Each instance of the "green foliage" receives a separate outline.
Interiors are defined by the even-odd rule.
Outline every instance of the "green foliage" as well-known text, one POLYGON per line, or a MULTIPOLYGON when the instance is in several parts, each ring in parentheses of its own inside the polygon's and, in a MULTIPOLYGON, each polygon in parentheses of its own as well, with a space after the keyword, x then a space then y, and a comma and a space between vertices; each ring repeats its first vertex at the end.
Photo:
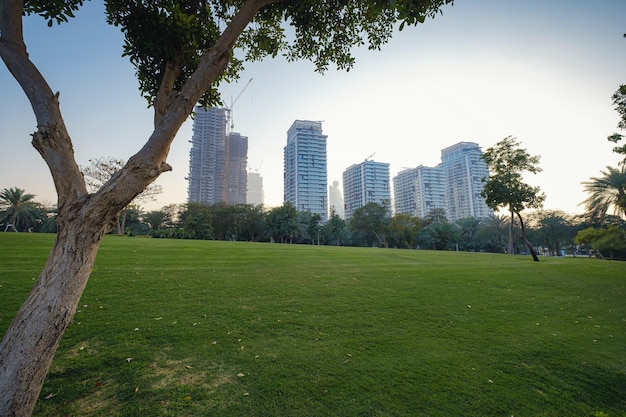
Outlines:
MULTIPOLYGON (((289 60, 307 59, 313 61, 317 70, 323 72, 332 64, 348 71, 354 64, 352 48, 365 45, 372 49, 378 49, 390 39, 396 22, 400 22, 399 28, 415 25, 435 16, 445 4, 452 4, 452 0, 357 1, 335 0, 321 2, 314 0, 289 0, 276 2, 261 9, 239 38, 235 48, 238 52, 230 51, 230 61, 226 70, 211 86, 201 99, 199 104, 206 106, 218 104, 220 100, 217 88, 220 82, 236 79, 243 68, 243 60, 259 60, 268 56, 274 57, 281 53, 289 60), (289 39, 286 33, 286 25, 291 26, 289 39)), ((244 3, 240 0, 105 0, 107 21, 120 28, 124 35, 124 53, 135 67, 141 93, 151 106, 163 87, 178 92, 197 68, 203 54, 210 49, 244 3), (170 87, 162 82, 171 75, 175 79, 170 87)), ((82 4, 83 0, 26 1, 26 13, 36 13, 48 19, 49 23, 67 21, 82 4)))
POLYGON ((579 231, 574 239, 576 243, 589 246, 600 253, 603 256, 612 259, 626 259, 626 235, 625 230, 616 225, 609 225, 605 228, 589 228, 579 231))
POLYGON ((593 219, 603 219, 612 208, 615 214, 626 216, 626 165, 622 164, 620 168, 615 168, 607 166, 605 171, 601 171, 602 177, 593 177, 588 181, 582 183, 585 191, 589 194, 588 198, 584 201, 586 212, 593 219))
POLYGON ((350 227, 354 232, 359 233, 364 237, 364 242, 369 246, 373 245, 383 247, 388 247, 387 234, 390 223, 390 214, 389 209, 386 205, 382 205, 377 203, 372 202, 355 210, 350 220, 350 227))
POLYGON ((181 214, 182 232, 181 237, 189 239, 200 239, 204 240, 213 238, 214 234, 214 229, 212 223, 212 215, 210 207, 196 203, 188 203, 185 211, 181 214))
MULTIPOLYGON (((621 416, 625 413, 626 369, 624 321, 626 288, 623 263, 584 258, 550 258, 539 264, 525 262, 523 258, 487 254, 205 241, 104 237, 93 272, 73 322, 60 345, 37 405, 35 416, 272 416, 276 417, 341 416, 589 416, 600 410, 610 416, 621 416)), ((3 297, 0 307, 0 329, 5 329, 30 290, 55 238, 45 234, 0 234, 0 281, 3 297)))
MULTIPOLYGON (((616 106, 615 109, 620 116, 620 120, 618 123, 618 128, 622 130, 626 130, 626 85, 621 85, 616 91, 612 97, 613 103, 616 106)), ((622 144, 624 145, 614 147, 613 150, 614 152, 624 156, 624 159, 621 163, 623 166, 626 162, 626 144, 622 144)), ((606 138, 610 141, 617 144, 625 137, 621 134, 615 133, 606 138)))
POLYGON ((293 243, 294 239, 296 239, 300 232, 300 228, 297 219, 297 210, 291 203, 285 202, 282 206, 274 208, 267 213, 267 223, 268 233, 273 241, 283 243, 293 243))
POLYGON ((42 224, 46 218, 46 210, 39 204, 33 201, 35 195, 24 192, 26 191, 16 187, 14 188, 5 189, 0 192, 0 225, 2 232, 6 229, 14 231, 24 231, 36 228, 42 224))
POLYGON ((75 12, 84 4, 84 0, 24 0, 24 11, 26 15, 36 14, 48 21, 48 26, 52 26, 55 21, 58 25, 63 22, 67 22, 69 18, 73 18, 75 12))
POLYGON ((483 179, 485 185, 481 194, 485 199, 488 206, 496 211, 501 207, 508 208, 515 213, 519 213, 527 208, 540 208, 545 200, 545 195, 541 193, 539 187, 533 187, 523 182, 522 177, 523 173, 527 172, 535 174, 541 171, 539 164, 540 156, 532 156, 524 149, 520 149, 520 142, 512 136, 508 136, 494 146, 486 150, 482 157, 488 166, 490 171, 489 177, 483 179))
MULTIPOLYGON (((107 20, 110 24, 120 27, 125 37, 123 55, 128 57, 137 70, 137 76, 142 93, 151 105, 159 91, 168 65, 177 72, 173 87, 175 91, 179 91, 185 82, 197 68, 203 52, 214 44, 220 34, 219 22, 226 18, 224 13, 214 12, 208 3, 195 0, 174 1, 170 0, 107 0, 106 4, 107 20)), ((209 106, 219 102, 217 85, 221 79, 227 79, 235 73, 240 66, 241 62, 233 58, 229 69, 202 98, 200 105, 209 106)))

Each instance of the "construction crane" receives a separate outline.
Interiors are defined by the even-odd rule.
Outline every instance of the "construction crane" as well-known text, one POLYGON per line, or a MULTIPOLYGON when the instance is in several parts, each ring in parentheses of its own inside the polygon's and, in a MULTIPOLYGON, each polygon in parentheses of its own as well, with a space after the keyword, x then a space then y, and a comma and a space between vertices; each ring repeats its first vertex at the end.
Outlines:
POLYGON ((231 132, 234 128, 233 109, 234 104, 235 104, 247 88, 253 80, 253 78, 251 78, 246 84, 240 92, 234 99, 234 101, 231 96, 231 102, 230 107, 226 106, 227 116, 227 128, 228 132, 231 132))
POLYGON ((365 157, 365 161, 367 161, 371 159, 376 153, 375 151, 374 153, 373 153, 366 158, 365 157))

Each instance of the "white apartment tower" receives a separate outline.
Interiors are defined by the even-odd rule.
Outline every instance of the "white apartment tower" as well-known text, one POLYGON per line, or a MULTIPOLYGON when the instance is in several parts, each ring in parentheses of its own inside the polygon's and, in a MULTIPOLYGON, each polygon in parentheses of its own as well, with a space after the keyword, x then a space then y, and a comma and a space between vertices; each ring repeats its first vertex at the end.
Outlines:
POLYGON ((287 143, 284 149, 284 201, 289 202, 299 211, 306 211, 320 215, 323 222, 327 221, 328 215, 327 153, 326 142, 328 137, 322 133, 322 122, 314 121, 295 120, 287 133, 287 143))
POLYGON ((453 222, 466 217, 485 218, 493 213, 486 204, 484 199, 480 194, 484 185, 482 178, 488 176, 488 167, 481 158, 482 152, 478 144, 471 142, 460 142, 441 151, 442 162, 435 167, 420 166, 403 170, 393 179, 394 185, 394 205, 396 214, 404 213, 422 218, 427 217, 435 208, 445 209, 447 219, 453 222))
POLYGON ((350 166, 343 173, 343 184, 344 208, 345 219, 349 220, 357 209, 366 205, 372 202, 386 206, 390 211, 391 207, 391 201, 389 167, 389 163, 376 162, 371 160, 365 160, 364 162, 350 166))
POLYGON ((481 159, 482 153, 480 146, 476 143, 470 142, 460 142, 441 151, 441 166, 446 174, 446 212, 448 219, 453 222, 466 217, 483 218, 489 217, 493 212, 487 205, 484 199, 480 194, 484 186, 482 179, 489 175, 489 171, 485 162, 481 159))
POLYGON ((395 214, 406 214, 423 218, 427 217, 434 209, 446 209, 445 199, 446 193, 446 178, 444 170, 439 166, 433 168, 420 165, 416 168, 410 168, 399 172, 397 176, 393 178, 394 188, 394 202, 395 214))

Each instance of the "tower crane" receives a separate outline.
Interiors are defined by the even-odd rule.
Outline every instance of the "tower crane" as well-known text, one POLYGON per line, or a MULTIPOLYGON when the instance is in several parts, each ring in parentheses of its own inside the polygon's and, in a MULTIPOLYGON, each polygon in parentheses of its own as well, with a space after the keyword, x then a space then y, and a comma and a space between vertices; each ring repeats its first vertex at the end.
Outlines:
POLYGON ((376 153, 375 151, 374 153, 373 153, 366 158, 365 157, 365 161, 367 161, 371 159, 376 153))
POLYGON ((234 128, 234 122, 232 112, 233 114, 233 107, 234 105, 238 100, 253 80, 253 78, 251 78, 242 89, 238 95, 233 100, 231 95, 231 100, 230 107, 226 106, 227 118, 227 133, 231 132, 234 128))

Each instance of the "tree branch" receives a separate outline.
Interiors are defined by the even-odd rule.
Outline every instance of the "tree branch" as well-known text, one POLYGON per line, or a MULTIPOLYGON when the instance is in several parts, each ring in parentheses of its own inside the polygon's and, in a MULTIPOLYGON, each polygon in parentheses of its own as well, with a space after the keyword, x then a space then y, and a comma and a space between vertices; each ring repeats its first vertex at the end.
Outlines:
MULTIPOLYGON (((78 199, 84 198, 86 194, 86 187, 74 158, 73 147, 59 108, 58 93, 54 94, 43 76, 29 58, 23 38, 22 25, 23 1, 15 0, 0 0, 0 56, 8 69, 23 89, 30 103, 36 118, 38 131, 33 134, 32 144, 42 156, 49 168, 53 178, 59 199, 59 203, 66 202, 72 204, 78 199)), ((60 204, 59 211, 63 208, 60 204)))
POLYGON ((164 171, 172 169, 165 162, 171 143, 180 127, 190 115, 195 105, 212 84, 225 70, 228 64, 231 52, 238 38, 261 8, 284 0, 249 0, 244 4, 212 47, 202 55, 198 67, 185 83, 180 92, 166 109, 159 109, 163 114, 158 120, 153 133, 150 138, 141 150, 129 160, 129 165, 138 159, 149 161, 160 167, 157 175, 164 171))

